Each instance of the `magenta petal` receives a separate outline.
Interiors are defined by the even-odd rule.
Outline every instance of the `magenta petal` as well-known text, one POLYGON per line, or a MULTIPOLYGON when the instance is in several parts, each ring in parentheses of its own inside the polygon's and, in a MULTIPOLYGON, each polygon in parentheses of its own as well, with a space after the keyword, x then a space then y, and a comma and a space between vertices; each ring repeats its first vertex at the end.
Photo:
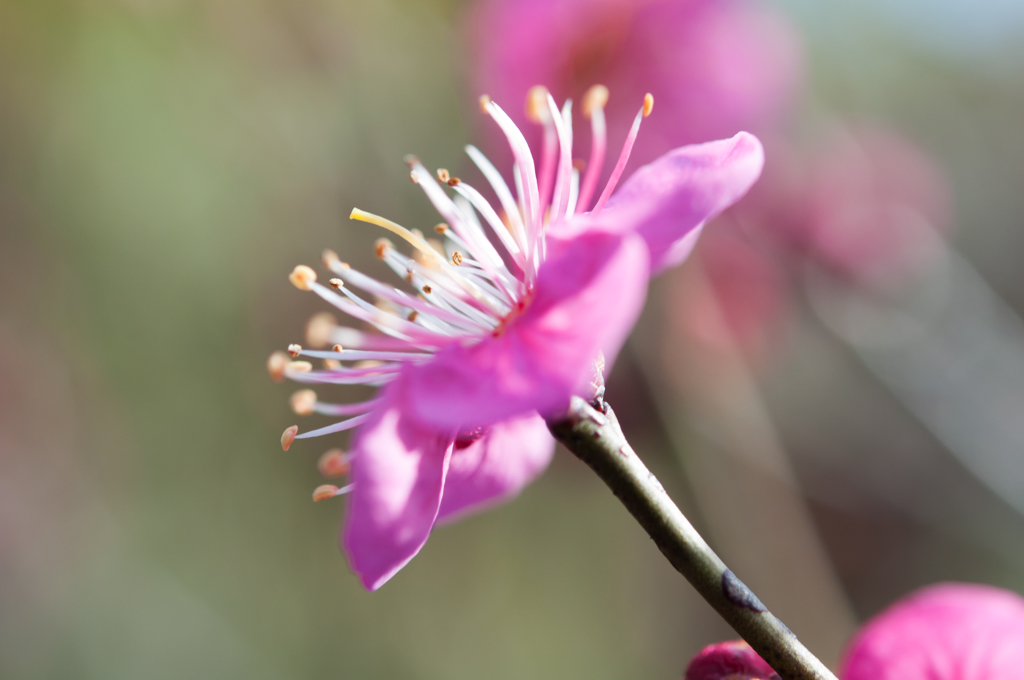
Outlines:
POLYGON ((450 346, 440 351, 432 362, 409 370, 410 404, 420 419, 437 427, 455 428, 461 431, 494 424, 506 419, 535 411, 547 416, 567 407, 571 395, 582 392, 593 376, 593 362, 601 351, 609 363, 613 361, 642 309, 648 277, 648 252, 643 242, 634 236, 592 232, 571 240, 548 239, 548 256, 539 273, 533 298, 519 317, 509 321, 503 333, 469 346, 450 346))
POLYGON ((712 644, 704 648, 691 660, 685 673, 684 680, 741 680, 778 678, 774 671, 745 641, 735 640, 712 644))
POLYGON ((678 148, 636 171, 612 197, 604 210, 596 215, 585 217, 563 228, 574 232, 580 229, 595 228, 619 232, 630 229, 641 235, 650 247, 652 268, 656 271, 681 262, 693 248, 697 229, 741 198, 759 178, 764 162, 764 152, 760 141, 751 134, 742 132, 729 139, 678 148))
POLYGON ((354 455, 352 473, 353 489, 349 501, 342 542, 352 567, 367 590, 377 590, 415 556, 427 540, 439 509, 454 437, 424 430, 403 414, 396 383, 384 398, 384 402, 374 411, 372 419, 359 429, 352 451, 354 455))
POLYGON ((555 443, 544 420, 536 413, 502 422, 488 428, 480 438, 462 448, 458 439, 451 456, 440 510, 437 522, 449 522, 509 500, 547 468, 553 454, 555 443))
POLYGON ((1024 669, 1024 599, 1012 592, 988 586, 948 583, 925 588, 900 601, 870 621, 856 636, 846 651, 839 676, 844 680, 1000 680, 1020 677, 1024 669))

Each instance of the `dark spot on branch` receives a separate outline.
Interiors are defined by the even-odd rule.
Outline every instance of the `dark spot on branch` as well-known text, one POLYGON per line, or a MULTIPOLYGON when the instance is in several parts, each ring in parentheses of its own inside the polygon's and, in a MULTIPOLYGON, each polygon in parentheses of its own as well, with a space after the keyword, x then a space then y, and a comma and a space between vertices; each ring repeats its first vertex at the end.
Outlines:
POLYGON ((726 597, 733 603, 737 605, 759 613, 768 611, 767 609, 755 594, 730 570, 726 569, 723 573, 721 579, 721 584, 722 590, 726 597))

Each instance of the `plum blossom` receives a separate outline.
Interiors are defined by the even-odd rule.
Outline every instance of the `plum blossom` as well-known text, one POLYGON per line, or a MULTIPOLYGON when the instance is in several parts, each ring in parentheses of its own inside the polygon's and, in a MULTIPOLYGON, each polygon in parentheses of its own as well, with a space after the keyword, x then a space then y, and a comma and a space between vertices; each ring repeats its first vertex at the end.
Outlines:
MULTIPOLYGON (((855 635, 845 651, 838 676, 842 680, 1015 680, 1024 666, 1024 599, 1015 593, 991 586, 960 583, 943 583, 924 588, 905 597, 869 621, 855 635)), ((692 659, 685 675, 685 680, 747 680, 777 678, 769 665, 744 642, 737 640, 708 646, 692 659)))
POLYGON ((779 676, 774 671, 747 643, 741 640, 736 640, 712 644, 704 648, 691 660, 685 673, 684 680, 778 680, 779 676))
POLYGON ((856 635, 847 650, 841 663, 840 678, 844 680, 1010 680, 1019 677, 1024 666, 1024 599, 1012 592, 990 586, 958 583, 944 583, 922 589, 904 598, 868 622, 856 635))
MULTIPOLYGON (((603 170, 601 157, 584 170, 573 161, 571 99, 560 108, 544 88, 533 88, 530 97, 531 114, 557 139, 557 154, 543 157, 538 168, 523 134, 499 105, 485 96, 480 105, 506 137, 514 159, 512 189, 491 162, 473 145, 465 149, 497 199, 497 207, 473 186, 442 169, 432 174, 416 157, 407 158, 411 176, 444 220, 433 229, 443 244, 377 215, 355 208, 350 217, 388 230, 413 249, 410 257, 384 238, 376 243, 376 254, 412 291, 408 292, 354 269, 331 250, 322 259, 334 277, 324 286, 310 267, 297 266, 289 278, 296 287, 313 292, 342 312, 374 330, 341 327, 320 316, 308 328, 309 344, 334 347, 326 351, 292 345, 269 359, 271 375, 310 384, 362 385, 381 388, 371 400, 342 404, 323 402, 308 388, 292 396, 295 411, 345 417, 331 425, 299 434, 296 425, 285 430, 281 445, 287 450, 294 441, 354 429, 351 451, 331 450, 321 458, 319 467, 327 476, 351 476, 346 486, 323 485, 314 492, 314 501, 347 494, 349 501, 341 541, 352 567, 368 590, 379 588, 419 552, 436 523, 458 518, 513 496, 547 467, 554 445, 543 419, 564 412, 572 395, 585 394, 598 356, 612 362, 641 310, 650 273, 680 261, 689 252, 704 223, 741 197, 759 176, 764 154, 757 138, 742 132, 729 139, 676 149, 639 170, 614 193, 644 118, 651 112, 653 98, 645 96, 607 183, 598 195, 595 178, 603 170), (316 371, 307 358, 325 361, 325 369, 316 371)), ((581 103, 591 123, 593 149, 606 147, 603 112, 608 90, 595 85, 581 103)))

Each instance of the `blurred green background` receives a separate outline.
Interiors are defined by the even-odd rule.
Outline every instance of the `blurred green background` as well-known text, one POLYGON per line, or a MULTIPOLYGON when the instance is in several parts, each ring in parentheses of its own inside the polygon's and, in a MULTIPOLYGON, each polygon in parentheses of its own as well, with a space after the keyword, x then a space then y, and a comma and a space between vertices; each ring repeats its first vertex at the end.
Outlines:
MULTIPOLYGON (((269 381, 263 366, 269 352, 301 339, 304 322, 320 306, 286 282, 295 263, 315 263, 324 246, 369 263, 374 231, 346 219, 354 204, 408 224, 434 220, 428 204, 410 185, 401 156, 412 151, 436 166, 463 168, 462 145, 479 137, 461 28, 466 4, 453 0, 357 3, 344 0, 0 0, 0 676, 7 678, 674 678, 698 649, 731 633, 691 591, 595 477, 562 451, 548 473, 513 503, 436 532, 417 560, 377 593, 362 592, 336 546, 339 504, 309 502, 318 478, 309 447, 281 453, 278 436, 292 421, 285 388, 269 381)), ((684 464, 642 374, 639 348, 658 333, 658 318, 646 318, 611 380, 609 396, 637 450, 761 598, 832 664, 851 625, 914 586, 939 579, 970 579, 1024 590, 1024 519, 969 474, 843 347, 810 320, 796 324, 784 356, 756 377, 847 610, 827 625, 757 566, 774 560, 799 575, 800 554, 772 558, 735 536, 696 489, 745 515, 755 512, 684 464)), ((1024 311, 1024 229, 1024 19, 1011 2, 965 13, 956 5, 789 1, 781 5, 802 32, 810 77, 805 107, 887 122, 928 150, 949 174, 956 208, 955 243, 1013 308, 1024 311)))

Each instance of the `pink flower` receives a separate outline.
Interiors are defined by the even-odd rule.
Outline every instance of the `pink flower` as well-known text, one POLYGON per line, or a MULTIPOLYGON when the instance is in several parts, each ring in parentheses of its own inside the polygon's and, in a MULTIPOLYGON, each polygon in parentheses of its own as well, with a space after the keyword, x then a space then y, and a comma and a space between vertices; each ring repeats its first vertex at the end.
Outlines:
POLYGON ((747 643, 741 640, 717 643, 707 646, 692 659, 685 673, 684 680, 765 680, 778 678, 774 671, 747 643))
POLYGON ((937 238, 948 229, 950 211, 948 193, 944 177, 927 155, 897 134, 880 129, 859 126, 829 140, 809 166, 809 245, 812 255, 839 274, 861 281, 882 277, 905 276, 933 256, 937 238))
MULTIPOLYGON (((625 130, 633 119, 632 103, 649 90, 658 98, 659 117, 650 124, 634 155, 638 161, 647 162, 674 146, 727 136, 740 129, 760 131, 778 119, 787 110, 801 77, 801 54, 796 36, 786 20, 766 4, 747 0, 483 0, 477 3, 467 28, 474 56, 473 73, 476 87, 503 101, 519 101, 533 84, 546 83, 556 97, 579 97, 595 82, 605 83, 620 99, 609 103, 607 115, 611 130, 625 130)), ((526 122, 520 111, 511 111, 514 121, 526 122)))
MULTIPOLYGON (((531 100, 534 115, 557 139, 557 153, 543 158, 538 172, 524 137, 499 105, 483 97, 482 107, 506 135, 514 158, 515 193, 491 163, 473 146, 466 149, 498 200, 498 209, 468 183, 438 169, 436 178, 415 158, 408 159, 412 176, 445 221, 434 230, 446 243, 430 244, 423 234, 357 208, 351 217, 388 229, 413 247, 413 258, 381 239, 376 254, 416 292, 412 295, 355 270, 327 250, 323 261, 336 277, 322 286, 311 268, 298 266, 290 277, 298 288, 312 291, 344 313, 377 329, 375 333, 339 327, 321 318, 311 323, 309 337, 321 345, 337 343, 330 352, 289 346, 291 356, 325 360, 325 371, 278 354, 271 357, 271 374, 307 383, 354 384, 383 387, 374 399, 352 404, 324 404, 308 389, 292 397, 296 411, 349 417, 303 435, 293 425, 281 438, 286 450, 292 441, 356 428, 351 452, 330 451, 321 461, 321 470, 333 476, 351 471, 351 483, 341 488, 325 484, 314 493, 315 501, 350 492, 342 543, 352 566, 367 589, 378 589, 421 549, 435 523, 456 518, 513 496, 547 466, 554 447, 543 418, 563 412, 573 394, 584 394, 599 355, 613 361, 642 307, 649 273, 684 258, 704 223, 739 198, 758 177, 764 160, 759 140, 743 132, 728 140, 677 149, 638 171, 612 196, 642 121, 653 104, 647 95, 608 183, 595 202, 597 162, 583 175, 573 166, 571 101, 560 109, 544 89, 534 89, 531 100), (384 302, 375 306, 354 291, 359 290, 384 302)), ((598 87, 583 101, 589 117, 600 122, 608 90, 598 87)), ((593 123, 594 147, 605 146, 603 125, 593 123)))
POLYGON ((867 623, 853 639, 842 662, 840 676, 844 680, 1013 680, 1020 677, 1024 664, 1024 599, 1012 592, 988 586, 967 584, 947 583, 924 588, 898 602, 867 623))

